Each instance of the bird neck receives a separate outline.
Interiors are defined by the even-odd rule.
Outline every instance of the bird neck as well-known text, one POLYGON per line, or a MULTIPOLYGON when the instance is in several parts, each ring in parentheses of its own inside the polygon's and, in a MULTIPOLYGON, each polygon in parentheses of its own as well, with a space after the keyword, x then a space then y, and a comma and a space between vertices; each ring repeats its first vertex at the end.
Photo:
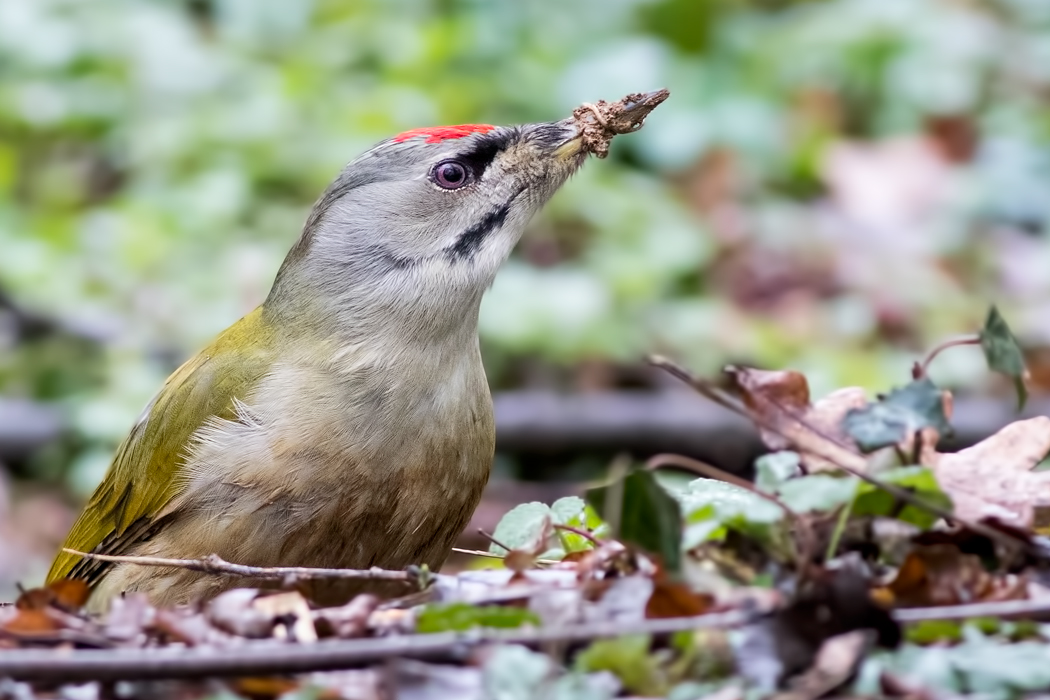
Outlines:
POLYGON ((364 350, 381 354, 394 361, 403 356, 410 362, 427 353, 443 354, 478 351, 477 329, 482 290, 464 289, 428 289, 427 286, 334 284, 320 285, 301 279, 296 285, 287 285, 283 294, 276 288, 263 305, 263 316, 268 323, 281 330, 291 344, 309 339, 343 352, 364 350), (295 294, 286 293, 294 287, 295 294))

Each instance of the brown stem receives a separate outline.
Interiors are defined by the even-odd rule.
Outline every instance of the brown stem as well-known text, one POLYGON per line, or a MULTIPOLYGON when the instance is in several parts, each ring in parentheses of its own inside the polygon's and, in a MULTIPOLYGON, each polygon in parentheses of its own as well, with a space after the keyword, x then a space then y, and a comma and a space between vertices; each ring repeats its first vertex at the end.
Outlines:
POLYGON ((480 528, 477 529, 478 534, 492 543, 502 548, 508 552, 513 551, 513 548, 509 547, 498 540, 492 535, 488 533, 484 530, 480 528))
POLYGON ((736 401, 713 383, 692 373, 668 358, 662 356, 654 355, 646 358, 650 364, 667 372, 690 386, 704 397, 721 406, 748 419, 752 418, 748 411, 736 401))
POLYGON ((913 365, 912 374, 913 379, 918 380, 927 376, 929 367, 932 362, 940 353, 949 348, 966 345, 979 345, 981 341, 980 336, 975 334, 968 335, 944 341, 937 345, 929 351, 921 363, 917 362, 913 365))
POLYGON ((796 513, 780 499, 776 496, 760 490, 749 481, 704 462, 682 455, 666 453, 653 456, 645 464, 646 470, 653 470, 668 466, 678 467, 693 472, 702 476, 726 482, 750 492, 776 505, 791 517, 799 517, 796 513))
POLYGON ((571 526, 562 524, 554 524, 553 528, 560 530, 573 533, 586 539, 594 545, 599 547, 602 543, 593 534, 585 530, 571 526))

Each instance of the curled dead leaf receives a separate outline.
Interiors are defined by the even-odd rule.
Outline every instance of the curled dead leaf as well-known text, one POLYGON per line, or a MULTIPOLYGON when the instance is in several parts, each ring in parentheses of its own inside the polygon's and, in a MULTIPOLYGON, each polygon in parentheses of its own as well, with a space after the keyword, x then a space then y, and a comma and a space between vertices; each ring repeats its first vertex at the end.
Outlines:
POLYGON ((800 454, 802 465, 810 472, 836 469, 836 463, 826 458, 854 445, 853 440, 841 428, 844 417, 852 410, 864 407, 868 403, 864 390, 858 387, 848 387, 837 390, 811 404, 807 378, 800 373, 792 371, 771 371, 739 367, 728 367, 725 371, 734 383, 760 433, 763 442, 772 450, 793 450, 800 454), (813 445, 820 445, 819 456, 813 449, 813 445))
POLYGON ((290 639, 303 643, 316 642, 318 638, 309 606, 305 598, 297 591, 287 591, 270 595, 266 595, 255 598, 250 604, 254 610, 269 616, 276 624, 274 636, 283 639, 290 639))
POLYGON ((346 604, 336 607, 324 608, 313 613, 315 624, 322 633, 331 636, 342 638, 352 638, 362 636, 367 632, 370 617, 381 601, 378 597, 368 594, 359 594, 346 604))
POLYGON ((653 589, 646 606, 645 614, 646 618, 667 618, 702 615, 711 610, 715 602, 712 596, 696 592, 684 583, 662 579, 654 582, 653 589))
POLYGON ((50 583, 46 589, 52 593, 51 605, 55 606, 70 612, 77 611, 86 604, 90 593, 90 588, 85 580, 75 579, 63 579, 50 583))
POLYGON ((51 583, 45 587, 26 590, 21 594, 16 602, 16 608, 23 610, 42 610, 51 606, 70 612, 76 612, 85 604, 90 593, 90 589, 85 581, 74 579, 62 579, 51 583))
POLYGON ((955 453, 938 453, 931 444, 923 444, 920 462, 933 470, 942 489, 952 498, 955 515, 970 520, 995 518, 1007 524, 1031 529, 1038 511, 1050 510, 1050 472, 1035 472, 1031 471, 1050 451, 1050 417, 1040 416, 1031 419, 1014 422, 980 443, 955 453))
POLYGON ((207 620, 217 628, 231 634, 248 638, 266 638, 271 636, 276 625, 273 616, 264 611, 254 609, 253 603, 259 594, 258 589, 238 588, 220 594, 208 604, 206 611, 207 620))
POLYGON ((57 631, 62 628, 61 621, 48 613, 47 609, 23 609, 18 610, 16 615, 5 621, 2 627, 3 631, 20 636, 29 636, 49 633, 57 631))
POLYGON ((883 588, 874 590, 874 598, 890 602, 897 607, 941 606, 1026 598, 1027 583, 1021 578, 1013 575, 994 575, 985 569, 979 557, 961 552, 955 545, 939 544, 916 547, 906 558, 893 580, 883 588))
POLYGON ((145 631, 153 625, 157 611, 149 601, 148 597, 145 593, 133 592, 114 599, 111 604, 105 623, 105 634, 107 638, 122 642, 128 642, 144 637, 145 631))

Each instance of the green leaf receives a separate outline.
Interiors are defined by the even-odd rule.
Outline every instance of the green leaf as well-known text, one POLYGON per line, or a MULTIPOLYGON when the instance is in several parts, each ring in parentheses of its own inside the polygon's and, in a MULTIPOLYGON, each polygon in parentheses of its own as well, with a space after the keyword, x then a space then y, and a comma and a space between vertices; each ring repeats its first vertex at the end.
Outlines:
POLYGON ((671 689, 667 696, 667 700, 702 700, 710 696, 714 696, 718 691, 723 690, 727 685, 735 683, 732 680, 727 683, 726 681, 710 681, 706 682, 688 681, 678 684, 671 689))
POLYGON ((707 541, 723 539, 727 532, 725 520, 718 512, 714 505, 709 504, 690 513, 687 519, 687 526, 683 534, 683 549, 690 550, 707 541))
POLYGON ((878 690, 878 679, 881 672, 886 671, 909 679, 919 687, 936 688, 950 694, 965 693, 967 697, 997 698, 1019 698, 1024 691, 1041 691, 1050 686, 1050 666, 1047 662, 1047 646, 1041 642, 1004 643, 996 639, 982 636, 974 627, 967 625, 963 630, 964 642, 950 647, 939 646, 927 647, 906 644, 894 653, 873 655, 865 664, 853 692, 864 694, 878 690))
MULTIPOLYGON (((503 516, 497 526, 493 536, 498 541, 514 549, 522 549, 535 547, 552 517, 552 509, 545 504, 537 502, 519 504, 503 516)), ((508 552, 502 547, 493 543, 489 547, 489 552, 502 555, 508 552)))
MULTIPOLYGON (((485 661, 482 671, 482 680, 485 698, 496 700, 605 700, 611 700, 617 693, 619 682, 605 674, 588 676, 573 672, 558 675, 558 670, 548 654, 532 651, 521 645, 501 645, 495 647, 485 661)), ((434 694, 434 697, 452 697, 447 694, 434 694)))
POLYGON ((626 690, 633 694, 660 697, 666 693, 666 682, 657 659, 650 651, 651 641, 649 635, 628 635, 616 639, 600 640, 593 643, 576 657, 574 668, 577 672, 588 673, 607 671, 617 676, 626 690))
POLYGON ((716 479, 698 478, 689 483, 687 491, 680 495, 683 508, 687 513, 692 513, 708 506, 712 507, 721 520, 742 516, 755 523, 771 523, 778 522, 784 517, 784 513, 777 505, 746 489, 716 479))
POLYGON ((676 577, 681 571, 681 545, 683 521, 678 501, 658 483, 651 472, 640 470, 631 473, 624 477, 621 484, 613 484, 588 490, 585 499, 598 513, 605 514, 609 513, 610 500, 618 491, 622 494, 619 512, 619 539, 659 557, 666 571, 676 577))
POLYGON ((819 512, 831 511, 849 502, 857 491, 858 478, 852 477, 838 477, 825 474, 816 474, 786 481, 780 488, 780 499, 796 513, 819 512))
MULTIPOLYGON (((938 516, 909 504, 901 508, 896 498, 887 492, 867 482, 861 482, 858 487, 857 496, 853 508, 853 516, 893 516, 899 520, 913 524, 922 529, 928 529, 938 520, 938 516)), ((950 510, 952 506, 949 496, 940 489, 932 470, 919 466, 907 466, 886 471, 877 475, 880 480, 909 490, 926 503, 950 510)))
POLYGON ((612 700, 618 693, 619 685, 615 679, 605 675, 594 675, 588 676, 575 673, 567 673, 554 681, 545 695, 536 697, 542 697, 546 700, 612 700))
POLYGON ((523 646, 517 645, 504 645, 495 647, 484 663, 482 671, 482 680, 485 691, 485 697, 503 700, 533 700, 541 695, 547 682, 553 671, 553 663, 550 657, 540 652, 534 652, 523 646))
POLYGON ((571 496, 558 499, 550 506, 550 510, 554 523, 574 526, 575 527, 582 527, 586 526, 585 519, 586 503, 582 498, 575 496, 571 496))
POLYGON ((1011 330, 994 304, 989 310, 984 326, 980 334, 980 344, 990 369, 1013 378, 1018 398, 1018 410, 1023 409, 1027 399, 1027 389, 1025 383, 1028 374, 1021 349, 1011 330))
MULTIPOLYGON (((554 523, 590 531, 597 536, 596 530, 600 527, 601 522, 583 499, 575 496, 560 498, 551 505, 551 512, 554 523)), ((557 530, 557 535, 563 546, 562 558, 566 552, 582 551, 592 549, 594 545, 591 540, 571 532, 557 530)))
POLYGON ((942 642, 959 642, 962 638, 962 625, 959 621, 941 620, 927 620, 905 627, 905 639, 912 644, 927 645, 942 642))
POLYGON ((433 633, 451 631, 465 631, 476 627, 497 628, 516 628, 525 624, 540 625, 540 620, 536 614, 524 608, 505 606, 477 606, 465 603, 451 603, 426 605, 417 618, 416 629, 417 633, 433 633))
POLYGON ((724 538, 729 528, 765 544, 773 544, 785 514, 779 506, 746 489, 716 479, 700 478, 691 482, 685 492, 678 495, 688 515, 688 525, 683 537, 685 549, 691 549, 704 542, 724 538))
MULTIPOLYGON (((318 700, 330 696, 325 688, 320 687, 313 685, 305 685, 298 688, 280 695, 280 700, 318 700)), ((226 691, 221 693, 209 696, 205 700, 242 700, 244 696, 226 691)))
POLYGON ((843 422, 843 428, 857 443, 862 451, 869 452, 900 443, 922 428, 931 427, 943 435, 950 433, 951 429, 944 411, 942 391, 926 377, 912 382, 901 388, 894 389, 887 395, 861 409, 850 409, 843 422))
POLYGON ((755 460, 756 473, 755 482, 756 487, 765 492, 775 493, 780 485, 789 479, 801 473, 800 460, 799 454, 791 451, 781 451, 764 455, 755 460))

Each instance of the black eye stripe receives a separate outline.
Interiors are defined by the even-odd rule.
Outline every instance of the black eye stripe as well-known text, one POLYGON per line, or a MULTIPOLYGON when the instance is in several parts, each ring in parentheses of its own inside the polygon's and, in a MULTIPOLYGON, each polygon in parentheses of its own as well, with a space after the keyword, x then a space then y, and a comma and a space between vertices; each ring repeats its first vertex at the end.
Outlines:
POLYGON ((487 213, 475 224, 461 233, 453 245, 445 249, 448 259, 453 262, 460 260, 469 260, 480 248, 488 236, 495 230, 502 227, 506 221, 514 201, 528 188, 522 185, 516 192, 500 205, 487 213))
POLYGON ((476 179, 480 179, 488 167, 493 161, 499 152, 507 148, 517 137, 517 131, 512 129, 501 129, 496 133, 485 134, 475 137, 471 146, 455 156, 455 160, 459 161, 470 169, 476 179))

